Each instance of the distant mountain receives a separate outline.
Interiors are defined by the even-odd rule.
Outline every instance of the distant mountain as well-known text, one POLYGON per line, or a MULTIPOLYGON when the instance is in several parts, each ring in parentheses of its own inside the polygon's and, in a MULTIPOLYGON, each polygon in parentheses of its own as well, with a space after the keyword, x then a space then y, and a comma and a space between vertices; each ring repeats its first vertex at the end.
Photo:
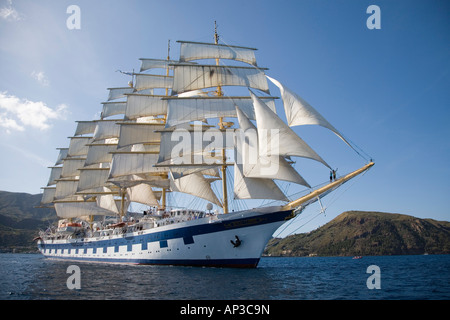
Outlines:
POLYGON ((264 251, 264 255, 275 256, 345 256, 423 254, 450 254, 450 222, 421 219, 407 215, 375 212, 348 211, 343 213, 325 225, 309 233, 293 235, 282 239, 276 238, 271 240, 264 251))
POLYGON ((18 252, 29 251, 36 251, 36 245, 32 241, 34 237, 38 235, 38 230, 47 228, 49 224, 53 223, 56 219, 56 214, 54 209, 42 208, 35 208, 39 205, 42 195, 40 194, 33 195, 25 193, 17 193, 0 191, 0 251, 14 251, 18 252))
POLYGON ((54 218, 55 211, 52 209, 48 209, 36 208, 40 203, 42 196, 41 194, 37 194, 33 195, 26 193, 18 193, 12 192, 0 191, 0 215, 10 217, 16 220, 20 220, 28 218, 34 218, 40 220, 50 218, 54 218))

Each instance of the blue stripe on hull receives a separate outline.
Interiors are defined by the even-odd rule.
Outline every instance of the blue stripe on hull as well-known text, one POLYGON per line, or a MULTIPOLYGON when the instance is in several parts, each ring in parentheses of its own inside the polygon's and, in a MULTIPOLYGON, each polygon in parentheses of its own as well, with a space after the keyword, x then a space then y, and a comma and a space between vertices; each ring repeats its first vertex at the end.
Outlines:
POLYGON ((213 267, 246 268, 256 268, 259 262, 260 258, 246 259, 200 259, 196 260, 190 259, 121 259, 99 258, 64 257, 48 257, 49 259, 56 260, 78 261, 83 262, 96 262, 133 264, 140 265, 162 265, 185 266, 213 267))

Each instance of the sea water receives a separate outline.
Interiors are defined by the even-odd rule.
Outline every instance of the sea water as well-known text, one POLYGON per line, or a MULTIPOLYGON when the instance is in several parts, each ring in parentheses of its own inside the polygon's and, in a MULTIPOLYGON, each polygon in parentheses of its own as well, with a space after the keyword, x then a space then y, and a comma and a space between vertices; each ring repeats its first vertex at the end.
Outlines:
POLYGON ((38 254, 0 254, 0 300, 82 299, 89 300, 119 299, 178 300, 328 300, 340 299, 347 300, 372 299, 395 300, 450 299, 450 255, 378 256, 371 256, 354 259, 350 257, 310 257, 288 258, 263 257, 257 269, 241 269, 105 264, 49 260, 38 254), (78 281, 79 289, 74 289, 72 285, 74 280, 78 281), (79 268, 69 268, 74 265, 79 268), (77 269, 79 274, 73 273, 77 269))

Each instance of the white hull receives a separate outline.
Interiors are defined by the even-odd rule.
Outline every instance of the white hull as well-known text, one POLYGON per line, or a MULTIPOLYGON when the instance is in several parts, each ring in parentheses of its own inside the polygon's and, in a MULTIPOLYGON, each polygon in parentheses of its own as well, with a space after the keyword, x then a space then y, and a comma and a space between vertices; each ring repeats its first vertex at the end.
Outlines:
POLYGON ((291 216, 292 211, 280 211, 279 207, 256 210, 246 211, 217 216, 213 219, 207 218, 183 222, 136 232, 101 237, 57 240, 39 240, 38 246, 42 254, 48 258, 72 260, 117 263, 213 266, 240 267, 256 267, 263 251, 273 232, 291 216), (235 247, 231 241, 236 241, 236 235, 242 243, 235 247))

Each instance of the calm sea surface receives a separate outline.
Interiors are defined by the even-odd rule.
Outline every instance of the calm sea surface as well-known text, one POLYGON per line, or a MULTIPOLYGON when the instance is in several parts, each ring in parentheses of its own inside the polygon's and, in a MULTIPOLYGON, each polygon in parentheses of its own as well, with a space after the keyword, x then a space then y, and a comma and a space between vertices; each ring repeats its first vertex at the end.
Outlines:
POLYGON ((47 299, 105 299, 224 300, 250 299, 254 300, 331 299, 390 299, 394 300, 425 299, 450 299, 450 255, 394 256, 365 257, 355 260, 350 257, 270 258, 262 258, 257 269, 237 269, 159 266, 135 266, 72 262, 48 260, 37 254, 0 254, 0 300, 47 299), (70 265, 77 265, 80 269, 80 289, 69 290, 67 286, 67 279, 72 275, 66 271, 70 265), (379 278, 368 282, 378 281, 381 289, 368 289, 367 280, 376 274, 367 273, 368 266, 379 266, 379 278))

